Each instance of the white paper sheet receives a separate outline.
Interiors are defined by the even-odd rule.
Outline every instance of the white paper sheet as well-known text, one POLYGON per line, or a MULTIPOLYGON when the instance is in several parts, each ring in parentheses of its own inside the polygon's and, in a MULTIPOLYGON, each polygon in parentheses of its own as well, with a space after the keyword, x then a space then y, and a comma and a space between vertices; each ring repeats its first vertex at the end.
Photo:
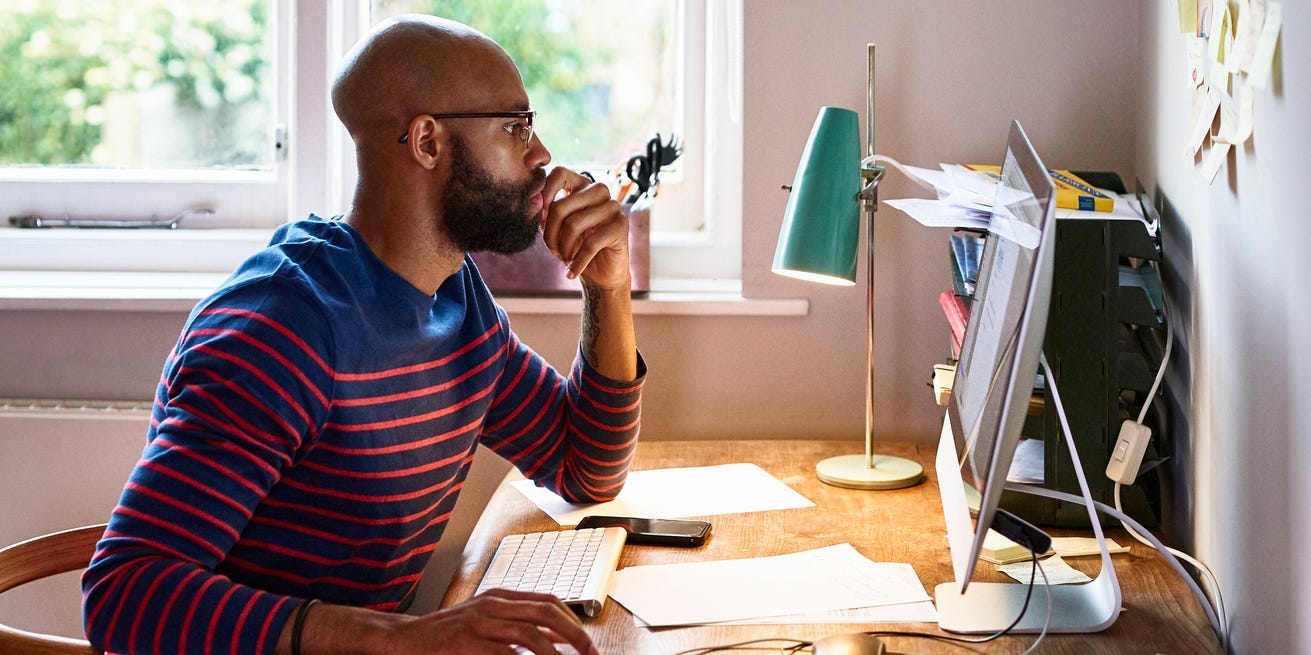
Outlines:
POLYGON ((847 543, 783 556, 631 567, 617 571, 609 595, 651 627, 689 625, 835 611, 845 609, 921 602, 931 600, 910 564, 870 562, 847 543))
POLYGON ((744 463, 714 466, 659 469, 630 472, 623 489, 615 500, 598 504, 582 505, 571 504, 529 480, 520 480, 510 483, 562 526, 572 526, 587 515, 623 516, 642 518, 676 518, 811 507, 813 503, 756 465, 744 463))
POLYGON ((765 617, 722 622, 716 625, 812 624, 851 623, 936 623, 938 619, 936 609, 932 601, 836 610, 825 612, 789 615, 776 617, 765 617))
POLYGON ((958 227, 985 230, 988 228, 990 216, 939 200, 918 198, 884 200, 885 204, 903 212, 926 227, 958 227))
MULTIPOLYGON (((1095 537, 1053 537, 1052 542, 1052 549, 1058 555, 1064 557, 1099 556, 1101 552, 1100 545, 1095 537)), ((1110 554, 1130 553, 1130 548, 1119 544, 1110 538, 1105 538, 1107 549, 1110 554)))
MULTIPOLYGON (((1040 560, 1039 564, 1046 575, 1046 583, 1051 585, 1076 584, 1090 582, 1091 578, 1082 572, 1071 567, 1063 561, 1059 555, 1054 555, 1046 559, 1040 560)), ((1036 578, 1037 584, 1044 584, 1043 574, 1034 571, 1031 560, 998 566, 997 570, 1024 584, 1029 584, 1031 575, 1036 578)))

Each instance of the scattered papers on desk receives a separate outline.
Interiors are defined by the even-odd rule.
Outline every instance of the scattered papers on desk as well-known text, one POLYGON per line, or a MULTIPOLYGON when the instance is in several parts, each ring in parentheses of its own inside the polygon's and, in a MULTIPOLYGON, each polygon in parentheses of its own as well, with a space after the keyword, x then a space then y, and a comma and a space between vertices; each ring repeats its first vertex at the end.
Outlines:
POLYGON ((1071 567, 1063 561, 1059 555, 1054 555, 1046 559, 1038 561, 1043 573, 1034 572, 1031 561, 1020 562, 998 566, 997 570, 1024 584, 1029 584, 1032 573, 1036 574, 1037 584, 1044 584, 1044 572, 1046 584, 1052 585, 1075 584, 1090 582, 1091 578, 1082 572, 1071 567))
POLYGON ((1043 484, 1045 477, 1044 441, 1040 439, 1023 438, 1018 441, 1013 455, 1011 467, 1007 475, 1007 482, 1011 482, 1031 484, 1043 484))
POLYGON ((771 617, 764 617, 721 622, 715 625, 757 625, 800 624, 865 623, 936 623, 938 619, 936 609, 932 601, 919 602, 857 608, 771 617))
POLYGON ((813 503, 755 464, 737 463, 724 465, 646 470, 630 472, 624 487, 615 500, 589 505, 577 505, 568 503, 547 489, 536 486, 532 480, 519 480, 510 483, 562 526, 572 526, 588 515, 623 516, 641 518, 676 518, 812 507, 813 503))
MULTIPOLYGON (((784 622, 789 615, 814 616, 819 613, 931 601, 910 564, 871 562, 846 543, 787 555, 756 558, 628 567, 616 572, 609 595, 651 627, 690 625, 769 618, 767 622, 784 622)), ((848 617, 835 617, 830 622, 846 622, 848 617)))
MULTIPOLYGON (((1097 539, 1093 537, 1052 537, 1052 549, 1057 555, 1065 557, 1099 556, 1101 552, 1097 539)), ((1110 538, 1105 538, 1108 554, 1116 554, 1129 553, 1131 549, 1127 546, 1122 546, 1110 538)))

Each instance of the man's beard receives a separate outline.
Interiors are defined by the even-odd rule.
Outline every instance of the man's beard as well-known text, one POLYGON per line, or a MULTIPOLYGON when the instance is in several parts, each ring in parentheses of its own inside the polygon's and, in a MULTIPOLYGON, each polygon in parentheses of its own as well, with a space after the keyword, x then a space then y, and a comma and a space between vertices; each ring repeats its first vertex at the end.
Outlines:
POLYGON ((544 183, 546 173, 543 168, 534 169, 531 179, 522 183, 497 180, 473 160, 463 139, 453 135, 451 143, 452 158, 450 183, 442 200, 442 209, 447 231, 456 246, 466 252, 490 251, 507 255, 520 252, 531 246, 537 237, 541 211, 532 210, 531 199, 544 183))

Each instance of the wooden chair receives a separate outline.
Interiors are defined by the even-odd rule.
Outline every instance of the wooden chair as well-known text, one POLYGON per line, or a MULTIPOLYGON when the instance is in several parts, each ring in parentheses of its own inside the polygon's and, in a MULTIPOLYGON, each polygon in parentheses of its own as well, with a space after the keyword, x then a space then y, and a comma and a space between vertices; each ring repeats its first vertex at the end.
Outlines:
MULTIPOLYGON (((0 593, 35 580, 83 568, 87 565, 106 526, 99 524, 58 532, 38 537, 0 549, 0 593)), ((39 634, 16 629, 4 624, 0 616, 0 653, 7 655, 101 655, 87 641, 52 635, 39 634)))

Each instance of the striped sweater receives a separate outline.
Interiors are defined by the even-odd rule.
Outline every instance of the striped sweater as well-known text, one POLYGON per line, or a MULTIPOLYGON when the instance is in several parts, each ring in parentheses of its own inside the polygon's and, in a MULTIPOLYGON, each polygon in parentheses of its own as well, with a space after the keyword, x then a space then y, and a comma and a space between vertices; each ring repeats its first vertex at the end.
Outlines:
POLYGON ((519 341, 469 259, 434 295, 425 295, 385 266, 349 225, 314 218, 279 229, 269 247, 245 262, 219 290, 196 306, 164 366, 144 453, 134 469, 83 580, 83 616, 88 639, 98 648, 117 653, 272 653, 283 626, 302 597, 391 611, 411 594, 449 519, 478 443, 486 445, 535 480, 573 503, 614 498, 623 484, 637 436, 641 382, 607 380, 578 357, 567 378, 519 341))

